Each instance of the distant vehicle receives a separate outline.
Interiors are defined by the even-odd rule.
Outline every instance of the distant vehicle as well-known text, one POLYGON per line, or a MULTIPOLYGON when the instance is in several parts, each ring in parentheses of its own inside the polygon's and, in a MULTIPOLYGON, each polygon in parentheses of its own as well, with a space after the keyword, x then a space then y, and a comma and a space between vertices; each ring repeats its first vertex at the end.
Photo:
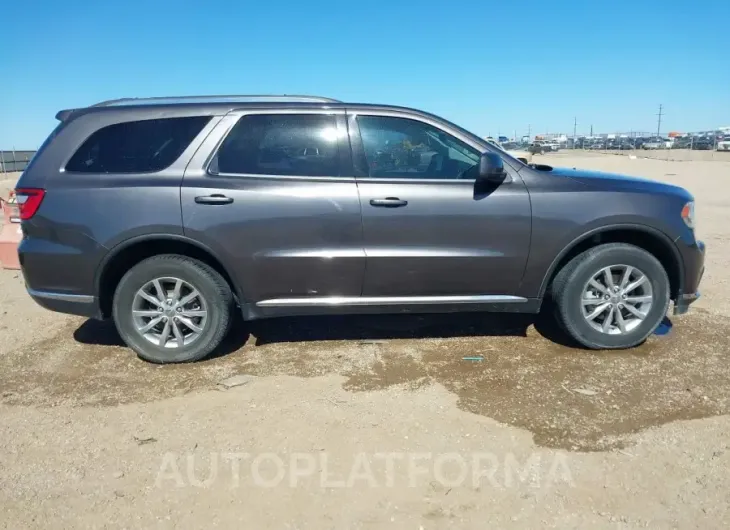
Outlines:
POLYGON ((713 150, 715 146, 715 139, 711 137, 701 137, 694 140, 692 144, 692 150, 713 150))
POLYGON ((665 139, 666 138, 655 137, 644 143, 641 147, 645 150, 651 150, 666 149, 670 148, 672 144, 671 140, 665 139))
POLYGON ((489 137, 486 141, 491 145, 505 152, 513 157, 518 159, 524 163, 528 162, 529 153, 526 151, 520 150, 516 142, 508 142, 504 144, 497 142, 490 138, 489 137))
POLYGON ((560 150, 561 146, 560 142, 554 141, 549 141, 544 144, 548 146, 550 151, 554 151, 556 152, 560 150))
POLYGON ((675 138, 671 148, 675 149, 686 149, 691 148, 694 141, 694 138, 690 136, 679 137, 675 138))
POLYGON ((717 144, 717 151, 730 151, 730 135, 725 135, 717 144))
POLYGON ((528 151, 532 154, 543 154, 546 152, 550 151, 550 148, 546 146, 543 142, 539 141, 535 141, 528 147, 528 151))

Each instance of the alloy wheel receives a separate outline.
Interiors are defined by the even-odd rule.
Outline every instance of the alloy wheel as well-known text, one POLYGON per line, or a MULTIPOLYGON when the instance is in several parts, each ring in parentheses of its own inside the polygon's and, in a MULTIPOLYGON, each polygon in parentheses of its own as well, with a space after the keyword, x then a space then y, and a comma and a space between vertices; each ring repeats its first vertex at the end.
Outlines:
POLYGON ((639 326, 645 319, 650 311, 654 301, 651 283, 647 275, 637 268, 627 265, 613 265, 601 269, 593 275, 583 288, 580 302, 583 316, 586 322, 595 330, 606 334, 617 335, 629 333, 639 326))
POLYGON ((189 345, 200 337, 204 330, 208 319, 208 306, 202 294, 190 283, 176 277, 161 277, 148 282, 136 292, 132 306, 132 315, 135 328, 140 335, 153 344, 166 348, 178 348, 189 345))

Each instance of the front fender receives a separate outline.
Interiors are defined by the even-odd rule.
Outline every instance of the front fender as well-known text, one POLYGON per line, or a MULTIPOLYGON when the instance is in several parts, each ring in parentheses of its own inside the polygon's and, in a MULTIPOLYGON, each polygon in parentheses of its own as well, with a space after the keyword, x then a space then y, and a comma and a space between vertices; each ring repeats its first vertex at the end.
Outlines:
MULTIPOLYGON (((657 229, 644 224, 622 223, 623 224, 600 225, 578 235, 564 245, 561 251, 557 253, 548 266, 542 272, 535 270, 528 271, 536 278, 540 278, 539 288, 537 295, 527 296, 540 298, 544 296, 549 283, 561 261, 577 247, 594 237, 616 231, 626 231, 639 232, 653 237, 662 243, 672 254, 679 269, 679 281, 684 278, 683 261, 680 253, 676 245, 669 236, 657 229)), ((534 289, 534 283, 528 287, 525 283, 523 287, 534 289)))

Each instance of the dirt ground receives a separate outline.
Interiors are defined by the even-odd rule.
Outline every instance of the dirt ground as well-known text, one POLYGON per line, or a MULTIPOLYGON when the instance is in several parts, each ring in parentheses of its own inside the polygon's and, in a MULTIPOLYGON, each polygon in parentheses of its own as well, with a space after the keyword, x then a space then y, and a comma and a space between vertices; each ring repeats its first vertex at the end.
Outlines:
POLYGON ((592 168, 644 176, 685 186, 697 197, 698 234, 709 245, 702 297, 687 315, 670 318, 671 330, 628 352, 591 352, 570 348, 547 319, 515 315, 378 316, 281 319, 239 325, 220 356, 193 365, 153 366, 137 359, 121 342, 112 325, 50 313, 32 304, 16 271, 0 271, 0 525, 7 528, 164 528, 235 527, 263 529, 620 528, 727 528, 730 524, 730 322, 730 242, 730 160, 672 162, 593 154, 556 153, 535 158, 551 165, 592 168), (218 383, 238 375, 240 385, 228 389, 218 383))
MULTIPOLYGON (((639 149, 637 150, 617 150, 597 151, 596 154, 603 155, 608 154, 629 157, 643 158, 666 161, 711 161, 730 162, 730 151, 705 150, 675 149, 647 150, 639 149)), ((580 156, 589 156, 595 152, 589 151, 580 151, 576 152, 580 156)), ((562 156, 574 156, 576 153, 571 153, 567 151, 557 153, 562 156)))

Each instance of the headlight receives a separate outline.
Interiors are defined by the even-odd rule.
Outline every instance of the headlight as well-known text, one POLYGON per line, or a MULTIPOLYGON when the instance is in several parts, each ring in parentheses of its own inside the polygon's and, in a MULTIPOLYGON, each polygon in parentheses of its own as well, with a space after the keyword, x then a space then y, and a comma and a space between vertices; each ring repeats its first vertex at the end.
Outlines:
POLYGON ((686 203, 682 209, 681 214, 683 220, 687 226, 691 229, 695 229, 695 205, 694 201, 689 201, 691 202, 686 203))

